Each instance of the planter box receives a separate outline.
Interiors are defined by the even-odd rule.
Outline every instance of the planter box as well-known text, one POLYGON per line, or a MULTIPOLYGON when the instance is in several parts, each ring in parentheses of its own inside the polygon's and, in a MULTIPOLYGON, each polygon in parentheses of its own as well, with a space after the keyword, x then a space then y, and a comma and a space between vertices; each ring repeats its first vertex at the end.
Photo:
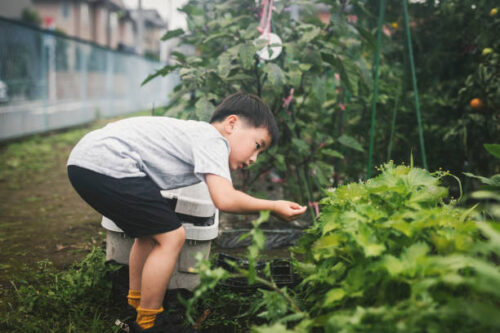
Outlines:
MULTIPOLYGON (((192 272, 196 263, 195 256, 198 252, 202 253, 205 258, 209 256, 212 240, 218 236, 219 216, 218 211, 213 204, 209 195, 208 189, 204 183, 199 183, 194 185, 173 190, 161 191, 162 195, 166 198, 177 200, 175 212, 177 213, 186 231, 186 241, 181 251, 168 287, 170 289, 176 289, 181 288, 192 290, 200 283, 199 275, 192 272)), ((133 239, 124 234, 122 230, 111 220, 103 216, 101 224, 107 231, 106 240, 106 258, 108 261, 112 260, 122 264, 128 264, 130 250, 133 243, 133 239)))

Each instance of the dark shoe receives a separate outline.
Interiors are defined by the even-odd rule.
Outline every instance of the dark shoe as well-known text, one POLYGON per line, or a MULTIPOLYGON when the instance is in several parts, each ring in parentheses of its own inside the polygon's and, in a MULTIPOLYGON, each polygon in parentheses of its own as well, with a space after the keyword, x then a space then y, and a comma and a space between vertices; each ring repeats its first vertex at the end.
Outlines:
POLYGON ((132 333, 194 333, 198 331, 188 327, 184 327, 180 321, 179 323, 179 317, 176 315, 169 315, 164 311, 156 316, 154 326, 148 329, 144 329, 139 326, 135 321, 129 326, 129 332, 132 333))
POLYGON ((135 308, 130 305, 127 305, 127 307, 123 317, 122 318, 124 319, 118 319, 115 321, 115 325, 120 327, 120 330, 124 332, 129 332, 130 330, 130 326, 134 323, 137 316, 137 312, 135 308))

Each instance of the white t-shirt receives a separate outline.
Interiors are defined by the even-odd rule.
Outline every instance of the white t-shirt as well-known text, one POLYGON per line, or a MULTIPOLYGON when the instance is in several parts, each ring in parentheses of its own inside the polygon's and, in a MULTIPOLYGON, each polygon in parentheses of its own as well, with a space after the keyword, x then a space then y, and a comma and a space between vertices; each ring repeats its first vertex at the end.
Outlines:
POLYGON ((215 127, 206 122, 187 120, 182 120, 166 117, 134 117, 117 121, 109 124, 103 128, 90 132, 79 141, 70 154, 67 165, 74 165, 116 178, 149 176, 162 189, 171 189, 191 185, 205 180, 205 174, 209 173, 218 175, 230 181, 229 159, 230 147, 228 142, 218 131, 215 127))

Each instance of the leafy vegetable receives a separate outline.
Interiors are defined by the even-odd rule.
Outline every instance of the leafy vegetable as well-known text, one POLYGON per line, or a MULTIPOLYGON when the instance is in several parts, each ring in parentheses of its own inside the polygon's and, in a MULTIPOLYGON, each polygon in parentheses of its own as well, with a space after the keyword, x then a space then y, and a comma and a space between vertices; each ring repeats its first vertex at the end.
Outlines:
MULTIPOLYGON (((329 190, 321 202, 322 212, 318 220, 305 234, 294 249, 294 265, 302 277, 302 282, 292 290, 275 288, 270 280, 265 285, 271 289, 258 291, 261 295, 248 306, 253 311, 245 313, 265 320, 265 324, 252 327, 252 332, 269 332, 273 330, 283 332, 391 332, 454 331, 458 327, 460 331, 488 332, 500 330, 500 270, 497 263, 500 253, 498 224, 481 222, 474 208, 467 210, 457 207, 455 201, 447 202, 448 191, 441 183, 441 179, 449 174, 445 172, 430 173, 420 168, 389 163, 381 167, 379 176, 365 182, 353 183, 329 190)), ((263 236, 259 230, 253 230, 254 244, 247 257, 255 263, 263 236)), ((240 272, 250 280, 262 282, 263 278, 256 276, 250 267, 248 273, 240 272)), ((202 275, 212 274, 208 265, 202 275)))

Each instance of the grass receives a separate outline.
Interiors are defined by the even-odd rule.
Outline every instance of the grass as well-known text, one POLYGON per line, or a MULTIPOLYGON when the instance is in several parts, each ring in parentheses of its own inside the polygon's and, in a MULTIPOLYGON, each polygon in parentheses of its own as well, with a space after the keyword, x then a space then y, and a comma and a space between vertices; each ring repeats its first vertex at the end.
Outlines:
POLYGON ((36 269, 26 267, 23 273, 26 277, 13 284, 13 290, 11 300, 7 305, 8 309, 0 314, 0 332, 108 332, 117 330, 110 327, 119 314, 119 310, 113 303, 111 296, 111 281, 110 276, 119 266, 105 263, 105 252, 99 248, 93 248, 84 260, 65 271, 57 271, 48 260, 41 261, 36 269))

